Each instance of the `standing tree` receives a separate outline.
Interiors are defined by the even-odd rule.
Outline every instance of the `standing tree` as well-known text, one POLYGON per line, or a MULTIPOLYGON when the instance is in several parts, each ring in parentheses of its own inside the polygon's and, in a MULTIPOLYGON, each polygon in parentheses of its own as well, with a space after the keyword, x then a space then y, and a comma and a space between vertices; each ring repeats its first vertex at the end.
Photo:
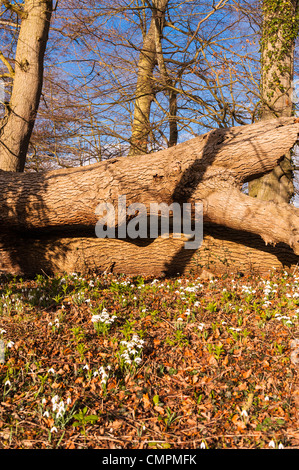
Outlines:
POLYGON ((13 82, 10 100, 6 105, 6 111, 1 123, 0 142, 0 169, 7 171, 14 171, 23 172, 29 144, 39 105, 43 81, 43 65, 52 11, 52 0, 27 0, 23 3, 18 4, 5 0, 1 0, 4 7, 11 12, 15 13, 21 21, 21 23, 15 55, 14 68, 3 54, 0 58, 7 68, 13 82))
POLYGON ((143 46, 139 56, 136 91, 136 97, 135 101, 130 152, 130 156, 147 153, 148 137, 150 133, 150 110, 154 95, 154 80, 153 73, 156 63, 160 63, 161 57, 161 52, 157 50, 157 44, 159 46, 164 25, 165 11, 169 0, 154 0, 152 7, 152 17, 150 26, 144 37, 143 46), (158 62, 157 53, 160 55, 160 59, 158 62))
MULTIPOLYGON (((261 97, 260 120, 268 120, 277 117, 289 117, 293 115, 292 93, 294 45, 298 32, 299 24, 298 20, 299 8, 299 0, 263 0, 263 20, 261 44, 261 97)), ((264 200, 280 202, 290 202, 294 192, 292 169, 291 152, 288 152, 275 168, 268 174, 249 183, 249 195, 264 200)))

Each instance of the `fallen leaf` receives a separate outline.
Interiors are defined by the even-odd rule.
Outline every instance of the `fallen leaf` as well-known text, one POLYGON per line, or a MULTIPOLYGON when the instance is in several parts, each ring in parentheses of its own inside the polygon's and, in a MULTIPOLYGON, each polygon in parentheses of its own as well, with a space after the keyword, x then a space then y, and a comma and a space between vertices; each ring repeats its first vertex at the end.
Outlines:
POLYGON ((247 379, 251 374, 252 373, 252 369, 250 367, 250 369, 242 374, 243 376, 243 378, 247 379))
POLYGON ((218 364, 216 358, 212 355, 211 355, 208 362, 209 362, 210 365, 214 366, 218 366, 218 364))
POLYGON ((228 363, 228 355, 226 355, 222 363, 222 365, 226 366, 228 363))
POLYGON ((165 413, 164 409, 161 407, 157 405, 154 406, 155 412, 156 410, 159 414, 164 415, 165 413))
POLYGON ((148 394, 143 394, 143 395, 142 399, 144 408, 146 409, 151 407, 151 402, 148 396, 148 394))

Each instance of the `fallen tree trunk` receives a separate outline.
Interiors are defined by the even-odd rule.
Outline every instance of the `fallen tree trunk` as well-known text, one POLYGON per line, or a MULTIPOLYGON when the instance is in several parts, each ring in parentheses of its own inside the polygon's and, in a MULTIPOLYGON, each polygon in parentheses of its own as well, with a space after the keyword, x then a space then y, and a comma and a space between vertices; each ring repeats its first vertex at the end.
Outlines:
POLYGON ((207 270, 212 273, 220 274, 240 273, 267 274, 274 269, 296 269, 299 259, 289 247, 283 244, 278 244, 274 247, 265 244, 259 236, 215 225, 205 225, 205 232, 203 242, 200 248, 196 250, 188 250, 184 248, 185 239, 167 239, 159 237, 153 241, 145 240, 133 240, 99 239, 94 236, 70 237, 51 236, 29 237, 11 237, 0 240, 0 273, 9 273, 15 275, 28 275, 33 276, 38 273, 58 274, 78 272, 85 274, 91 272, 105 272, 124 273, 131 275, 171 276, 190 272, 199 274, 207 270))
POLYGON ((28 272, 44 270, 53 271, 87 270, 95 268, 134 273, 156 274, 181 272, 190 267, 196 257, 198 267, 207 264, 207 258, 214 259, 215 265, 223 266, 223 261, 216 262, 217 257, 225 259, 230 248, 231 265, 240 266, 248 266, 250 249, 253 268, 265 263, 265 267, 295 265, 299 249, 299 210, 290 205, 260 201, 242 194, 240 190, 244 183, 270 171, 282 157, 297 142, 299 126, 294 117, 228 129, 218 129, 172 148, 149 155, 131 157, 130 162, 125 158, 115 159, 84 167, 40 173, 20 174, 0 172, 0 216, 1 226, 0 247, 0 269, 5 272, 28 272), (203 201, 204 226, 215 227, 206 229, 203 245, 197 250, 184 250, 184 239, 126 240, 97 239, 93 234, 98 217, 95 213, 98 204, 108 202, 113 204, 117 213, 119 195, 126 195, 127 206, 135 202, 144 204, 149 211, 150 203, 196 202, 203 201), (265 244, 278 244, 276 248, 267 248, 265 244), (245 246, 249 239, 252 246, 245 246))

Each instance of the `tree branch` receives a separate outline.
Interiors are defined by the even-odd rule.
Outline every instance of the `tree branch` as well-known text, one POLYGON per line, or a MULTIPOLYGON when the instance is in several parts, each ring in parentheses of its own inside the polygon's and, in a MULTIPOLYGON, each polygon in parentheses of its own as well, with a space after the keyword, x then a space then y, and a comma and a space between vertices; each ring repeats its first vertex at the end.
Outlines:
POLYGON ((7 9, 15 13, 22 19, 27 18, 28 14, 28 13, 23 10, 23 9, 16 5, 11 3, 9 0, 1 0, 1 1, 5 7, 7 9))
POLYGON ((5 57, 1 51, 0 52, 0 59, 2 62, 7 68, 9 72, 9 76, 12 78, 14 78, 15 74, 15 72, 13 68, 9 62, 5 57))

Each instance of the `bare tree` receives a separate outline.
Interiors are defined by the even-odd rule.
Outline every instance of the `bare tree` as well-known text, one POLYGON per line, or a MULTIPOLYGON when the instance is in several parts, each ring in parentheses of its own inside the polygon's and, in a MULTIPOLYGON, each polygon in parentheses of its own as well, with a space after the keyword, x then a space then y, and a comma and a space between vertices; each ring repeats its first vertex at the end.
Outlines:
POLYGON ((52 0, 42 0, 37 2, 33 0, 25 0, 24 4, 16 4, 6 0, 2 0, 3 6, 11 12, 15 13, 21 22, 13 66, 2 54, 0 58, 7 67, 9 74, 13 80, 12 90, 9 102, 6 105, 6 111, 1 123, 0 144, 0 169, 8 171, 24 171, 27 152, 39 104, 42 89, 43 77, 43 62, 48 36, 52 11, 52 0))

